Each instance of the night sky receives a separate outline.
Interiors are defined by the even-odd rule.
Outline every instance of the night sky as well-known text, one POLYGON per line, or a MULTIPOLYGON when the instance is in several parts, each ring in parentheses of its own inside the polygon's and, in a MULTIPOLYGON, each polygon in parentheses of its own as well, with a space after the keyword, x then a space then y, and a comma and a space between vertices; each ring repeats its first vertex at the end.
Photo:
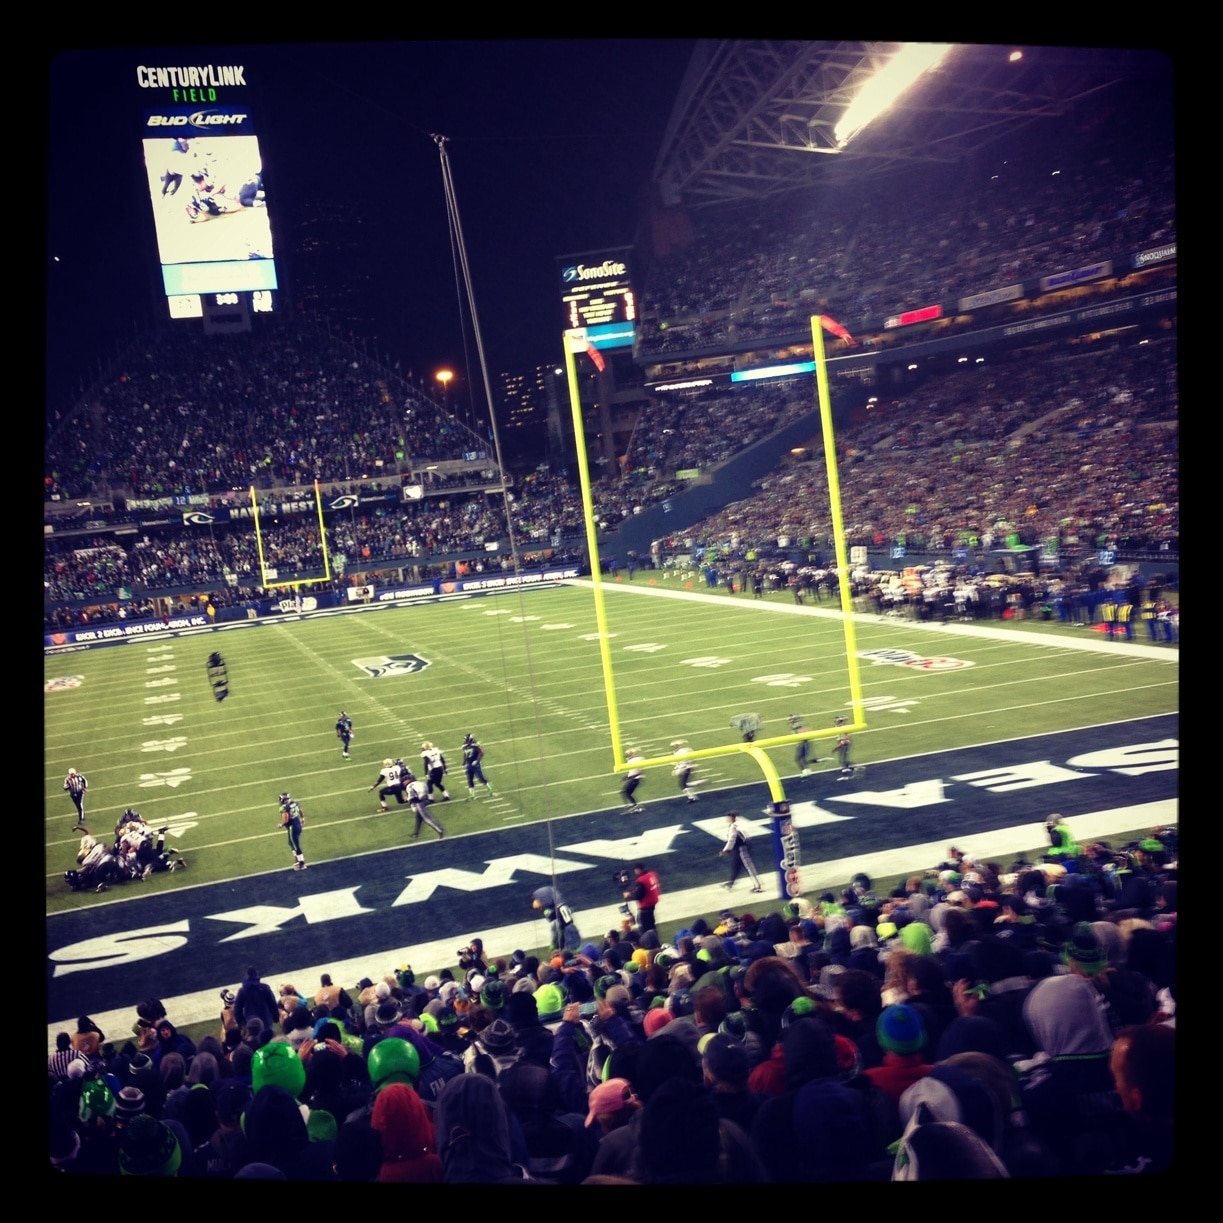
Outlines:
POLYGON ((561 327, 554 258, 632 243, 644 189, 693 48, 693 40, 532 40, 200 46, 72 51, 50 58, 47 244, 47 399, 53 403, 160 307, 160 281, 140 148, 143 111, 160 97, 136 86, 136 64, 244 64, 249 88, 243 94, 257 121, 272 219, 280 245, 319 201, 347 203, 361 219, 361 249, 327 275, 360 279, 373 333, 366 338, 420 377, 449 362, 458 370, 476 358, 455 278, 440 157, 432 133, 444 135, 490 373, 532 367, 557 355, 561 327))

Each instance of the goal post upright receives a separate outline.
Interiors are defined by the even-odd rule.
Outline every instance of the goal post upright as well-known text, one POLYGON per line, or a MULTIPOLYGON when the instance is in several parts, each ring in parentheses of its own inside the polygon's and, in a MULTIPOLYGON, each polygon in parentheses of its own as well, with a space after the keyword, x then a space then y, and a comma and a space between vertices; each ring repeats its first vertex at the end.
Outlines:
POLYGON ((820 316, 814 314, 811 319, 813 354, 829 493, 829 504, 838 576, 838 582, 852 710, 853 716, 849 725, 840 729, 854 732, 866 728, 859 661, 857 652, 855 616, 850 588, 850 568, 844 528, 841 496, 822 322, 820 316))
MULTIPOLYGON (((321 579, 315 578, 308 578, 285 582, 269 579, 263 541, 261 518, 255 487, 251 485, 248 490, 250 494, 261 580, 263 586, 268 589, 294 589, 312 584, 321 579)), ((313 484, 315 507, 320 536, 320 546, 323 564, 323 580, 329 582, 331 578, 330 555, 325 532, 320 482, 316 479, 313 484)))
POLYGON ((610 651, 610 643, 601 578, 601 565, 597 536, 597 525, 592 492, 576 368, 576 353, 585 351, 586 344, 584 328, 565 332, 563 344, 567 379, 575 437, 575 444, 590 566, 601 662, 614 762, 616 771, 626 771, 610 651))
MULTIPOLYGON (((849 587, 849 570, 836 461, 835 440, 820 317, 811 317, 818 398, 829 485, 829 502, 834 536, 845 647, 853 717, 847 724, 811 730, 804 734, 785 734, 707 748, 691 749, 681 758, 690 762, 737 754, 750 756, 760 768, 775 804, 785 802, 784 786, 776 768, 764 749, 787 746, 866 728, 859 663, 856 654, 853 605, 849 587)), ((615 772, 672 765, 682 759, 673 753, 627 763, 618 707, 597 535, 597 524, 576 368, 577 355, 587 350, 586 329, 578 328, 564 332, 563 345, 588 553, 601 663, 615 772)))

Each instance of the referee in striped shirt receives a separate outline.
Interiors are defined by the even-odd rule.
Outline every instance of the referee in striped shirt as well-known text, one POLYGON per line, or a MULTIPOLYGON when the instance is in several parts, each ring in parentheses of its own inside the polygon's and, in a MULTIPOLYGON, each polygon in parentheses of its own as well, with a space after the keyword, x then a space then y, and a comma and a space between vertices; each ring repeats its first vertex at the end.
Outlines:
POLYGON ((77 810, 77 825, 83 823, 85 818, 84 805, 84 799, 88 786, 87 779, 74 768, 70 768, 63 784, 63 788, 70 796, 77 810))

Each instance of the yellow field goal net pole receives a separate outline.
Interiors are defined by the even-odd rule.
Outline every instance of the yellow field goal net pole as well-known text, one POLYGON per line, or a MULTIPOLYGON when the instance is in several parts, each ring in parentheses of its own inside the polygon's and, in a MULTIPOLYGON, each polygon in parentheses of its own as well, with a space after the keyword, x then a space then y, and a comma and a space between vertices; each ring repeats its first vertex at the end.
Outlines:
POLYGON ((564 342, 567 382, 570 398, 588 550, 605 694, 608 711, 611 739, 616 771, 626 771, 615 692, 610 651, 610 642, 601 579, 601 568, 597 538, 597 524, 590 482, 588 459, 576 369, 576 353, 586 351, 585 330, 577 329, 565 333, 564 342))
MULTIPOLYGON (((774 802, 785 801, 784 788, 776 768, 764 749, 793 745, 805 740, 830 737, 839 733, 865 729, 860 674, 856 652, 847 550, 844 536, 825 354, 819 317, 811 317, 821 421, 830 490, 830 505, 835 543, 853 718, 848 725, 825 728, 799 735, 791 734, 689 751, 681 758, 691 762, 738 752, 749 756, 760 766, 774 802)), ((585 328, 565 331, 563 345, 583 509, 601 661, 615 772, 674 764, 682 759, 674 754, 634 760, 631 766, 626 762, 617 703, 597 535, 597 520, 591 486, 583 416, 577 379, 576 356, 588 350, 585 328)))
POLYGON ((858 659, 848 551, 845 538, 840 486, 822 324, 819 316, 811 316, 813 350, 829 495, 829 506, 833 532, 844 637, 853 717, 849 726, 841 729, 854 731, 865 728, 865 723, 860 668, 858 659))
POLYGON ((320 580, 331 581, 330 556, 326 538, 321 491, 319 480, 314 480, 314 497, 320 537, 320 543, 324 572, 322 579, 312 578, 283 582, 269 579, 264 549, 260 510, 254 485, 249 487, 262 586, 269 589, 292 589, 313 584, 320 580))

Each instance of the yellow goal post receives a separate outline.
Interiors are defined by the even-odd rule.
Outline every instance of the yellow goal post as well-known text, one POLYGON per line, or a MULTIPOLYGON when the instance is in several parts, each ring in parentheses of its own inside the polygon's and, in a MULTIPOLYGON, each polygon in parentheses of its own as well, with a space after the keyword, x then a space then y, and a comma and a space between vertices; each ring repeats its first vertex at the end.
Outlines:
MULTIPOLYGON (((811 324, 816 383, 829 490, 829 505, 833 529, 844 644, 853 716, 846 724, 760 739, 691 750, 682 757, 689 762, 741 753, 752 756, 762 769, 775 803, 786 798, 776 768, 764 750, 866 729, 860 668, 858 660, 848 552, 845 538, 825 348, 820 317, 812 315, 811 324)), ((681 757, 671 754, 626 762, 616 695, 616 687, 604 597, 596 518, 575 359, 589 347, 585 328, 576 328, 563 333, 567 381, 574 431, 602 671, 615 771, 620 774, 634 768, 675 765, 681 757)))

